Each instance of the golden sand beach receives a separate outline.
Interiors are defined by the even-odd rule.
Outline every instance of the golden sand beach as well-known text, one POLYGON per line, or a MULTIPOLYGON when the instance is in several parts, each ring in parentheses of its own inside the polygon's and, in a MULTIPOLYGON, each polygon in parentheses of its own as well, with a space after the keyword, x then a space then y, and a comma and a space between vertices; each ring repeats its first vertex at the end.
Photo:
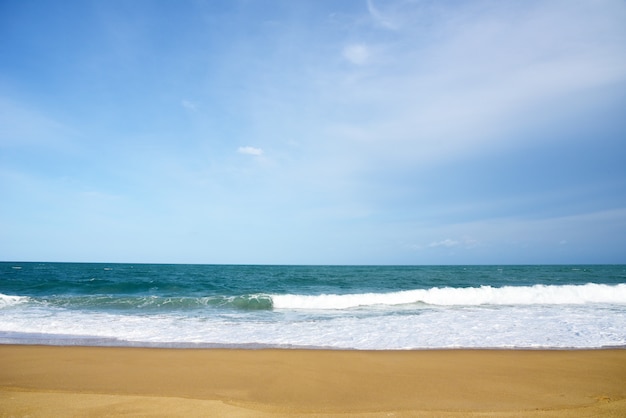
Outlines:
POLYGON ((448 350, 392 351, 182 349, 33 346, 0 345, 0 417, 97 417, 116 416, 149 417, 278 417, 295 416, 318 417, 409 417, 413 416, 436 417, 621 417, 626 416, 626 350, 448 350))

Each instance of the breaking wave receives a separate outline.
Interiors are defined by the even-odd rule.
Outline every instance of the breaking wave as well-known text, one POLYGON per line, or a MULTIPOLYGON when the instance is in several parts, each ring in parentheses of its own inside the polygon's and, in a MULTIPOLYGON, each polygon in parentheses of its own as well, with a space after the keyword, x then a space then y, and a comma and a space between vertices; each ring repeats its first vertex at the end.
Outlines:
POLYGON ((277 309, 317 309, 321 310, 344 309, 367 306, 382 305, 397 305, 422 303, 429 305, 452 306, 499 305, 542 305, 599 303, 612 304, 626 304, 626 284, 608 285, 590 283, 583 285, 545 285, 496 287, 486 286, 467 288, 453 288, 449 287, 411 290, 388 293, 338 294, 308 295, 272 295, 273 307, 277 309))
POLYGON ((27 302, 68 309, 95 309, 163 311, 214 308, 242 310, 302 309, 313 310, 337 310, 371 306, 388 307, 415 304, 439 306, 517 305, 602 304, 626 304, 626 284, 609 285, 588 283, 584 285, 543 285, 494 287, 488 286, 461 288, 448 287, 410 290, 386 293, 330 294, 313 295, 295 294, 250 294, 234 296, 183 297, 98 295, 84 296, 55 296, 39 298, 33 298, 0 294, 0 309, 27 302))
POLYGON ((27 301, 28 299, 27 297, 19 296, 14 296, 10 295, 0 294, 0 309, 19 304, 27 301))

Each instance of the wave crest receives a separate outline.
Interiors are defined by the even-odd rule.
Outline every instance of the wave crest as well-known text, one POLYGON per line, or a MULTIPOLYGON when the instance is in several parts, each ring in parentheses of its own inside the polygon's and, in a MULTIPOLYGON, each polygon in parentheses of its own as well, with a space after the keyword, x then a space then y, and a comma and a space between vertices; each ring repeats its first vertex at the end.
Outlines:
POLYGON ((590 283, 583 285, 559 285, 509 286, 497 288, 486 286, 471 288, 442 288, 420 289, 387 293, 348 294, 342 295, 335 294, 311 295, 272 295, 273 305, 275 309, 317 309, 321 310, 342 309, 379 305, 397 305, 423 303, 429 305, 452 306, 499 305, 537 305, 601 303, 614 304, 626 304, 626 284, 608 285, 590 283))
MULTIPOLYGON (((104 310, 135 310, 139 309, 148 312, 154 312, 164 310, 188 310, 208 308, 227 308, 238 310, 271 310, 273 306, 271 297, 267 295, 258 294, 254 295, 224 296, 191 297, 137 296, 96 295, 84 296, 57 296, 33 299, 37 304, 68 309, 104 310)), ((0 309, 6 304, 16 304, 29 299, 25 297, 0 295, 0 309)))
POLYGON ((27 301, 28 299, 27 297, 10 295, 0 294, 0 309, 19 304, 27 301))

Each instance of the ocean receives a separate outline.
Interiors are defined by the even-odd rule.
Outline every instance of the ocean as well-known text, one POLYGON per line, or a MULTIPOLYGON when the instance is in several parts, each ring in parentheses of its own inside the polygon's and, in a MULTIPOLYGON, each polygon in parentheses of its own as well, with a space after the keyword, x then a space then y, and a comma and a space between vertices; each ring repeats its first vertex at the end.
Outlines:
POLYGON ((299 266, 127 264, 2 262, 0 266, 0 344, 21 344, 169 347, 276 348, 307 348, 381 350, 452 348, 594 348, 626 346, 626 265, 467 266, 299 266))

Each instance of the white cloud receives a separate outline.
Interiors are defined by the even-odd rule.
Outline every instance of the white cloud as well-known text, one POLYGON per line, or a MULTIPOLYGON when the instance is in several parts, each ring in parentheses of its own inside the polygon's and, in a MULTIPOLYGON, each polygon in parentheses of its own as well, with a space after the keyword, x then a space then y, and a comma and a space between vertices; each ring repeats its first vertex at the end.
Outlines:
POLYGON ((197 111, 197 106, 195 103, 185 99, 181 101, 181 105, 186 109, 192 111, 197 111))
POLYGON ((398 29, 398 24, 389 16, 384 14, 374 5, 372 0, 367 0, 367 5, 368 11, 375 24, 383 27, 387 29, 395 30, 398 29))
MULTIPOLYGON (((587 94, 626 79, 626 33, 620 23, 626 12, 624 5, 607 0, 600 8, 588 3, 537 2, 528 7, 492 4, 438 9, 401 6, 406 15, 429 24, 404 25, 389 42, 382 38, 376 41, 376 65, 367 72, 355 74, 351 69, 332 86, 335 102, 328 106, 334 112, 327 126, 329 137, 359 142, 368 142, 366 152, 378 159, 382 155, 392 159, 429 162, 517 145, 510 133, 528 130, 552 120, 558 121, 576 110, 587 94)), ((373 57, 370 43, 352 43, 343 48, 343 58, 356 65, 370 64, 373 57)), ((380 12, 370 0, 368 7, 370 15, 382 19, 380 12)), ((385 5, 387 13, 400 9, 385 5)), ((528 142, 533 138, 516 135, 528 142)))
POLYGON ((367 46, 363 44, 352 44, 345 47, 343 51, 343 55, 346 59, 352 63, 357 65, 361 65, 365 64, 370 56, 370 52, 367 46))
POLYGON ((257 148, 250 146, 243 146, 238 148, 237 152, 239 153, 248 155, 259 156, 263 154, 263 150, 259 148, 257 148))
MULTIPOLYGON (((39 226, 37 207, 63 207, 49 225, 77 225, 79 233, 87 220, 74 215, 103 203, 94 216, 110 217, 109 223, 141 220, 144 230, 156 230, 176 215, 198 239, 217 236, 213 228, 239 229, 241 234, 217 261, 268 261, 281 252, 280 240, 273 240, 260 256, 254 246, 239 252, 236 245, 251 236, 255 243, 264 242, 278 230, 284 234, 285 261, 348 262, 352 260, 409 263, 526 261, 549 260, 548 250, 563 240, 559 255, 608 252, 620 261, 626 214, 580 219, 519 220, 531 206, 534 213, 572 213, 569 197, 553 198, 561 184, 575 189, 579 183, 562 164, 578 151, 565 148, 565 157, 547 160, 550 154, 528 162, 534 170, 523 171, 524 161, 494 160, 524 147, 524 157, 540 142, 567 141, 565 131, 593 121, 606 91, 622 98, 626 76, 626 3, 622 0, 499 2, 494 0, 450 3, 407 0, 365 0, 352 15, 346 10, 322 24, 311 17, 291 25, 272 24, 272 30, 253 40, 231 38, 207 55, 205 45, 190 43, 190 50, 163 51, 163 61, 189 57, 204 70, 189 72, 186 66, 161 66, 162 79, 178 79, 177 87, 162 94, 174 101, 128 102, 137 116, 131 127, 117 118, 126 111, 106 112, 100 99, 87 103, 96 107, 73 110, 75 93, 70 90, 62 107, 42 108, 58 87, 52 86, 42 102, 17 103, 0 98, 0 147, 10 147, 11 160, 0 169, 0 185, 13 194, 4 200, 23 202, 2 208, 6 225, 39 226), (7 170, 54 179, 70 175, 83 179, 80 183, 50 187, 42 181, 17 181, 7 170), (171 106, 191 117, 202 111, 202 118, 170 118, 154 123, 154 114, 165 114, 171 106), (534 187, 546 173, 551 176, 544 189, 534 187), (79 209, 65 209, 63 202, 79 202, 79 209), (586 121, 571 118, 588 108, 586 121), (89 190, 109 190, 113 199, 89 190), (189 140, 174 142, 172 132, 189 140), (137 152, 118 152, 132 145, 137 152), (397 243, 411 243, 398 252, 397 243), (78 200, 74 191, 87 190, 78 200)), ((616 178, 612 202, 624 203, 619 166, 604 169, 616 178)), ((599 191, 571 195, 589 197, 583 207, 604 208, 599 191)), ((18 74, 15 85, 37 90, 18 74)), ((605 113, 619 115, 607 100, 605 113)), ((227 22, 213 26, 220 31, 232 26, 227 22)), ((596 190, 593 176, 584 187, 596 190)), ((112 231, 138 231, 134 228, 108 228, 112 231)), ((19 238, 19 227, 6 239, 19 238)), ((590 136, 589 149, 599 140, 590 136)), ((144 90, 149 84, 127 87, 144 90)))
POLYGON ((477 240, 467 237, 460 239, 461 240, 446 239, 439 241, 434 241, 427 245, 431 248, 442 247, 450 248, 455 247, 462 246, 467 249, 475 248, 479 244, 477 240))
POLYGON ((455 240, 449 239, 445 239, 440 241, 432 242, 427 246, 430 247, 453 247, 457 246, 461 243, 460 242, 455 240))

